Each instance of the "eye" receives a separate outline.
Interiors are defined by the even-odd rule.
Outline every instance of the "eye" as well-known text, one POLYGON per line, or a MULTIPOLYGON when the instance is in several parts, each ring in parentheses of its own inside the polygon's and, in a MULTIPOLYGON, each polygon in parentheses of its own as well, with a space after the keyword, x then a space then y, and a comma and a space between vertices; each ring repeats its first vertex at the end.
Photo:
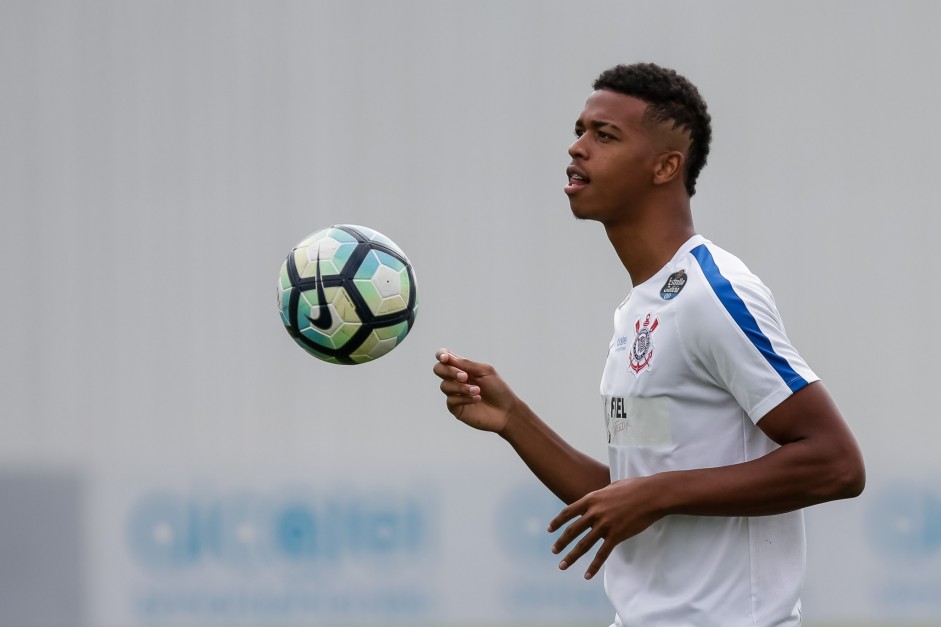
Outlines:
POLYGON ((578 128, 577 127, 574 131, 575 138, 579 138, 584 135, 584 129, 578 128))
POLYGON ((598 131, 597 134, 597 138, 601 141, 607 141, 611 139, 613 139, 613 137, 607 133, 603 131, 598 131))

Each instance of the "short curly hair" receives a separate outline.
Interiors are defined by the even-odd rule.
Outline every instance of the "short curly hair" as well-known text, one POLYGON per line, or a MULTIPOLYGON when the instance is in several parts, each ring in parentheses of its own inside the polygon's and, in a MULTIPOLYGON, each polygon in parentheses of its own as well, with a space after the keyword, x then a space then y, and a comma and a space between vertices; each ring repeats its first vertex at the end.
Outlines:
POLYGON ((695 194, 695 185, 699 174, 706 163, 712 135, 710 114, 698 90, 690 81, 673 70, 650 63, 638 63, 629 65, 618 65, 601 73, 592 85, 595 90, 608 90, 643 100, 648 106, 644 117, 652 122, 660 123, 672 121, 675 128, 681 127, 689 133, 691 141, 686 161, 684 183, 690 198, 695 194))

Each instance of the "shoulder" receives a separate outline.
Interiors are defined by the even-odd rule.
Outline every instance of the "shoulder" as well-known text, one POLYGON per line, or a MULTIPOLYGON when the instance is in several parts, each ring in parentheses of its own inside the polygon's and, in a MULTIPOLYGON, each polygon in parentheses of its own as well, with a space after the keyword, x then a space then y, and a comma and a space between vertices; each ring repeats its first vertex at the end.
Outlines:
POLYGON ((747 287, 761 286, 761 291, 770 294, 770 292, 759 279, 740 258, 724 249, 708 241, 706 241, 690 250, 690 255, 706 280, 714 287, 717 288, 728 282, 734 287, 740 285, 747 287))
POLYGON ((779 318, 771 291, 738 257, 706 240, 690 250, 685 261, 689 278, 688 294, 678 315, 685 320, 687 333, 693 332, 703 341, 730 333, 747 335, 769 320, 779 324, 779 318))
POLYGON ((774 307, 773 296, 770 289, 738 257, 708 241, 692 248, 689 254, 691 268, 698 279, 700 298, 708 297, 734 317, 744 308, 757 307, 774 307))

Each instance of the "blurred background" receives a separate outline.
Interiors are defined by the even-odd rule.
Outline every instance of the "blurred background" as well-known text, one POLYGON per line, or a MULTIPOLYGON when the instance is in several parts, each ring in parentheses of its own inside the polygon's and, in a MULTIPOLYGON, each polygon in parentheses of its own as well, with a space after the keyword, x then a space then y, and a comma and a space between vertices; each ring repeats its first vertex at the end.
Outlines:
POLYGON ((615 308, 630 285, 599 224, 574 221, 562 190, 573 126, 597 73, 620 62, 651 61, 675 68, 699 86, 714 118, 714 142, 693 203, 697 230, 743 259, 773 289, 792 341, 829 387, 864 448, 870 481, 863 497, 807 511, 809 552, 804 614, 807 626, 941 624, 941 430, 936 399, 941 345, 936 184, 941 163, 939 3, 927 1, 652 2, 456 1, 0 0, 0 386, 0 627, 182 625, 608 625, 612 617, 600 584, 557 569, 545 525, 562 506, 528 472, 502 441, 459 425, 447 413, 431 369, 438 346, 495 364, 522 396, 570 442, 600 459, 607 459, 598 387, 615 308), (416 266, 421 304, 416 326, 401 347, 374 363, 352 367, 326 365, 302 352, 282 329, 275 303, 277 269, 292 246, 311 232, 335 223, 365 224, 393 238, 416 266))

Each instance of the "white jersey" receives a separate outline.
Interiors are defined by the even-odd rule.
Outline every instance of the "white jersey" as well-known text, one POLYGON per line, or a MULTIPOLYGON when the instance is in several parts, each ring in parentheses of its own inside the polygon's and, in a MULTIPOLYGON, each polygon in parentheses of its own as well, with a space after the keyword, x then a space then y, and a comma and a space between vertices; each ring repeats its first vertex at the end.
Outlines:
MULTIPOLYGON (((770 291, 737 258, 698 235, 688 240, 662 270, 634 290, 615 312, 614 331, 601 384, 607 430, 611 481, 669 471, 725 466, 760 458, 778 447, 755 425, 767 412, 816 378, 788 341, 770 291)), ((805 544, 802 512, 760 517, 666 516, 643 532, 617 546, 605 564, 605 589, 617 613, 616 627, 759 627, 800 625, 800 595, 804 574, 805 544)))

